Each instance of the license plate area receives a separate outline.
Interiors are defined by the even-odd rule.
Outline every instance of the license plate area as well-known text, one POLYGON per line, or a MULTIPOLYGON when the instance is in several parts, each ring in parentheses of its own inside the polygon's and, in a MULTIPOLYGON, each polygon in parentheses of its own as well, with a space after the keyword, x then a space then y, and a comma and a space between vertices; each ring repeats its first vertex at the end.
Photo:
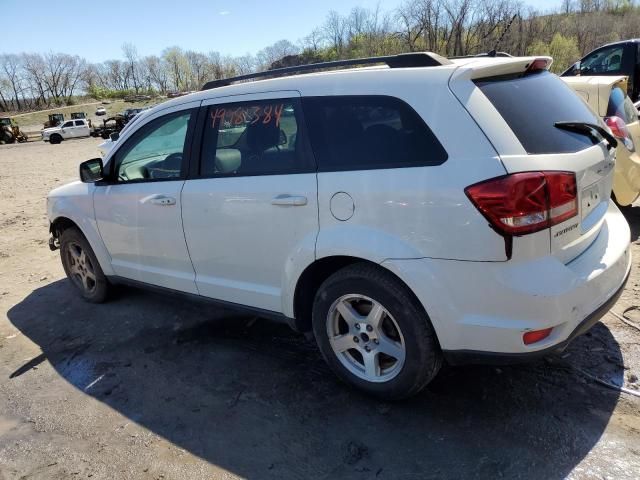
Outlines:
POLYGON ((603 201, 602 182, 597 182, 583 189, 581 195, 581 218, 584 219, 603 201))

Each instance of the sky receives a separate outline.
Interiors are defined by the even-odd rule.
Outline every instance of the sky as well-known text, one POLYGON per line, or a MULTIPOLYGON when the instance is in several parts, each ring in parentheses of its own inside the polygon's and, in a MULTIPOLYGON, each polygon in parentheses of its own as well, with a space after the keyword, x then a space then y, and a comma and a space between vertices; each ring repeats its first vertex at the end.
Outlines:
MULTIPOLYGON (((264 47, 284 38, 296 42, 322 23, 330 9, 346 15, 353 7, 375 8, 378 3, 386 12, 400 5, 400 0, 221 0, 31 0, 26 15, 24 0, 0 0, 1 24, 4 41, 0 47, 0 53, 41 52, 62 52, 82 56, 92 63, 122 57, 122 43, 133 42, 141 56, 154 54, 159 55, 164 48, 175 45, 200 52, 218 51, 224 55, 240 56, 249 53, 254 54, 264 47)), ((543 10, 559 7, 560 0, 524 0, 527 5, 543 10)))

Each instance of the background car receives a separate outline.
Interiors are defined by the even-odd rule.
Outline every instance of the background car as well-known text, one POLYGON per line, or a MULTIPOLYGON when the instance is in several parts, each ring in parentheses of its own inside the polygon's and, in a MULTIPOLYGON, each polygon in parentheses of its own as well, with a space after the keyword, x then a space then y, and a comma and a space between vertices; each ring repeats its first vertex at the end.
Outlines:
POLYGON ((628 80, 626 76, 580 76, 562 78, 576 93, 580 94, 583 98, 597 114, 601 116, 614 135, 618 139, 617 158, 614 176, 613 193, 614 200, 621 206, 627 206, 634 202, 640 194, 640 154, 637 150, 640 146, 640 125, 638 117, 638 111, 626 93, 628 80))
POLYGON ((106 115, 106 109, 103 107, 98 107, 96 110, 95 114, 98 116, 106 115))
POLYGON ((640 39, 629 39, 602 46, 584 56, 581 60, 575 63, 568 69, 562 73, 563 77, 594 75, 601 76, 615 76, 624 75, 628 76, 629 80, 627 84, 627 93, 634 102, 640 100, 640 78, 638 66, 640 63, 640 39))

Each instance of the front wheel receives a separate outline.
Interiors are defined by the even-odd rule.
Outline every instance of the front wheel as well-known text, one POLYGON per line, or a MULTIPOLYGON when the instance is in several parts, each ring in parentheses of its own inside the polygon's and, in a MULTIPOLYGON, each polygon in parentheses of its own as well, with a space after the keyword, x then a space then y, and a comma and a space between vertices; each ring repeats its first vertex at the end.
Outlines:
POLYGON ((52 135, 50 138, 50 144, 60 144, 62 140, 62 138, 61 136, 56 134, 57 135, 52 135))
POLYGON ((60 253, 62 262, 66 275, 82 296, 86 300, 93 303, 100 303, 105 301, 108 294, 109 284, 88 242, 79 230, 75 228, 69 228, 64 230, 60 237, 60 253))
POLYGON ((435 333, 424 310, 407 287, 389 272, 373 265, 355 264, 335 273, 322 284, 315 298, 312 319, 315 338, 325 359, 337 376, 347 383, 377 397, 390 400, 405 398, 416 394, 434 378, 442 364, 442 356, 435 333))

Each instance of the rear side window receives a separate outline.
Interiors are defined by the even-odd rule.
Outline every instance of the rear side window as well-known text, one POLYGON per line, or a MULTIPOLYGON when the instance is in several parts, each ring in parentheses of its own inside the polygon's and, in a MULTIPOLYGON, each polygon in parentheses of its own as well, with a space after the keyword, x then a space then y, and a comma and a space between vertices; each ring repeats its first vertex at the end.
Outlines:
POLYGON ((607 111, 607 116, 617 116, 624 120, 625 124, 629 124, 638 121, 638 112, 628 96, 621 88, 617 87, 612 89, 609 99, 607 111))
POLYGON ((447 154, 442 145, 417 113, 405 103, 393 97, 377 96, 328 96, 303 98, 303 106, 309 130, 309 134, 319 171, 356 170, 441 165, 447 158, 447 154))
POLYGON ((557 121, 571 121, 601 124, 600 118, 592 112, 585 102, 554 74, 545 71, 526 75, 496 77, 476 80, 476 84, 505 120, 524 148, 530 154, 571 153, 587 148, 598 142, 593 137, 559 129, 554 126, 557 121))
POLYGON ((84 126, 84 121, 80 120, 76 120, 75 123, 76 126, 84 126))
POLYGON ((203 137, 200 167, 200 175, 205 177, 214 176, 239 176, 268 175, 310 172, 315 170, 312 159, 305 151, 300 118, 299 99, 276 99, 270 100, 213 105, 208 108, 203 137))

